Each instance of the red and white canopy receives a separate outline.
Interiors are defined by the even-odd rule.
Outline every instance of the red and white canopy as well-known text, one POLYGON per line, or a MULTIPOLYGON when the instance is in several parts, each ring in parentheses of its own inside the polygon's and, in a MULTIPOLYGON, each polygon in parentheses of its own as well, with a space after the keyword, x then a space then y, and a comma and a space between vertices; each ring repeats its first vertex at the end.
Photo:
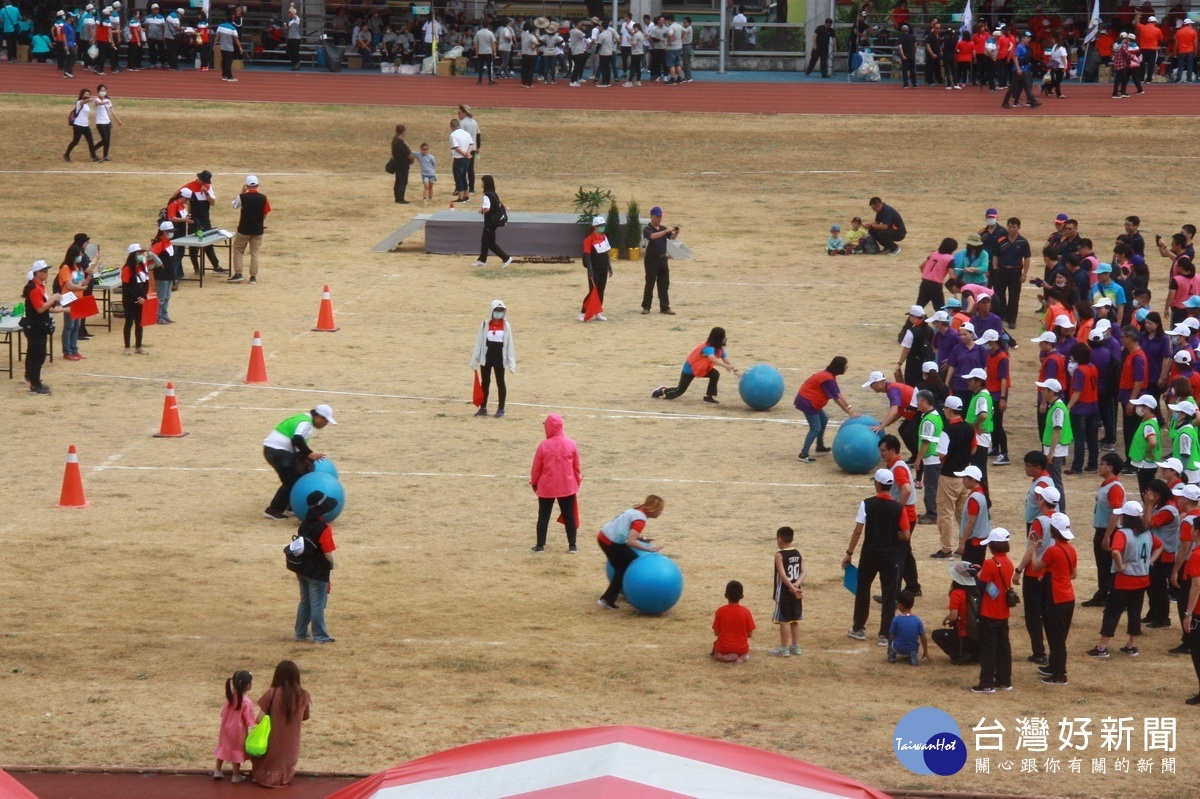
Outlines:
POLYGON ((404 763, 334 793, 329 799, 602 799, 833 799, 888 799, 887 795, 844 776, 792 758, 741 745, 635 726, 612 726, 518 736, 464 746, 404 763))
POLYGON ((38 799, 38 797, 27 789, 14 778, 10 776, 7 772, 0 770, 0 799, 38 799))

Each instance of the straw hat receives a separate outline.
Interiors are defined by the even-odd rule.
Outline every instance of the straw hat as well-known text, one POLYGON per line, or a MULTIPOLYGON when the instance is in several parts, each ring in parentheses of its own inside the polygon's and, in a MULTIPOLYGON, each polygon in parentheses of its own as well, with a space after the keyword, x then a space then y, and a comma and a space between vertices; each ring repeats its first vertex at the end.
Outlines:
POLYGON ((549 19, 544 16, 538 16, 534 21, 534 27, 540 29, 544 29, 548 27, 550 23, 549 19))

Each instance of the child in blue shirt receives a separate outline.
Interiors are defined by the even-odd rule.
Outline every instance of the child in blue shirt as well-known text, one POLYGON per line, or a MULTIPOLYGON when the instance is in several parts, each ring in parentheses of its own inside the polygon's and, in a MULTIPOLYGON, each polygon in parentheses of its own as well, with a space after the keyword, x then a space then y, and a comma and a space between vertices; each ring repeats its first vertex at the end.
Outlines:
POLYGON ((831 226, 829 237, 827 241, 827 255, 842 255, 846 254, 846 245, 844 240, 841 235, 841 226, 836 224, 831 226))
POLYGON ((420 152, 414 155, 420 165, 423 188, 423 200, 432 200, 434 183, 436 183, 436 158, 430 151, 429 143, 421 143, 420 152))
POLYGON ((887 659, 889 663, 897 662, 898 656, 906 658, 912 666, 918 666, 921 658, 928 659, 928 643, 926 633, 921 619, 913 614, 914 596, 912 592, 902 591, 897 598, 897 613, 894 617, 890 629, 887 659))

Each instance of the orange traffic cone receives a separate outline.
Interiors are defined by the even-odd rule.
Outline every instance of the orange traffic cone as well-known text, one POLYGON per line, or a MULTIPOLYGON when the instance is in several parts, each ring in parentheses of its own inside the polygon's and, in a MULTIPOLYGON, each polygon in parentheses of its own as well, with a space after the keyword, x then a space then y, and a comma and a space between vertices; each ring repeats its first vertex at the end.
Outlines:
POLYGON ((251 384, 264 384, 269 382, 262 347, 260 331, 255 331, 247 374, 244 382, 251 384))
POLYGON ((182 437, 189 434, 183 431, 173 383, 168 382, 164 404, 160 430, 154 437, 182 437))
POLYGON ((316 325, 312 330, 316 332, 336 332, 339 328, 335 325, 333 307, 331 299, 329 286, 325 285, 322 292, 320 308, 316 325))
POLYGON ((89 504, 85 497, 76 446, 70 444, 68 452, 58 507, 79 508, 85 507, 89 504))

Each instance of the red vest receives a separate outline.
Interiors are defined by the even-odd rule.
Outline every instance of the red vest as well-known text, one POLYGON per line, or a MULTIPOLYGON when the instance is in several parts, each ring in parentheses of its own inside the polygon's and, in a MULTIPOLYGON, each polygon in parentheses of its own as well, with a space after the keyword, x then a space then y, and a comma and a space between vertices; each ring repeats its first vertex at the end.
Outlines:
MULTIPOLYGON (((709 346, 706 341, 697 346, 687 357, 686 362, 690 365, 693 375, 697 377, 705 377, 710 373, 713 367, 712 363, 709 358, 703 355, 702 351, 709 346)), ((719 358, 722 351, 721 348, 716 348, 716 353, 719 358)))
POLYGON ((1134 386, 1133 370, 1135 360, 1140 359, 1143 363, 1143 369, 1144 381, 1148 381, 1148 360, 1143 350, 1139 348, 1125 358, 1121 372, 1119 385, 1119 389, 1124 390, 1131 390, 1134 386))
POLYGON ((1083 403, 1095 403, 1099 401, 1098 386, 1099 375, 1097 367, 1093 364, 1077 364, 1076 374, 1083 374, 1083 386, 1079 392, 1078 402, 1083 403))
POLYGON ((828 370, 822 370, 809 377, 801 386, 799 393, 813 408, 820 410, 828 403, 829 398, 822 387, 824 383, 835 378, 828 370))

